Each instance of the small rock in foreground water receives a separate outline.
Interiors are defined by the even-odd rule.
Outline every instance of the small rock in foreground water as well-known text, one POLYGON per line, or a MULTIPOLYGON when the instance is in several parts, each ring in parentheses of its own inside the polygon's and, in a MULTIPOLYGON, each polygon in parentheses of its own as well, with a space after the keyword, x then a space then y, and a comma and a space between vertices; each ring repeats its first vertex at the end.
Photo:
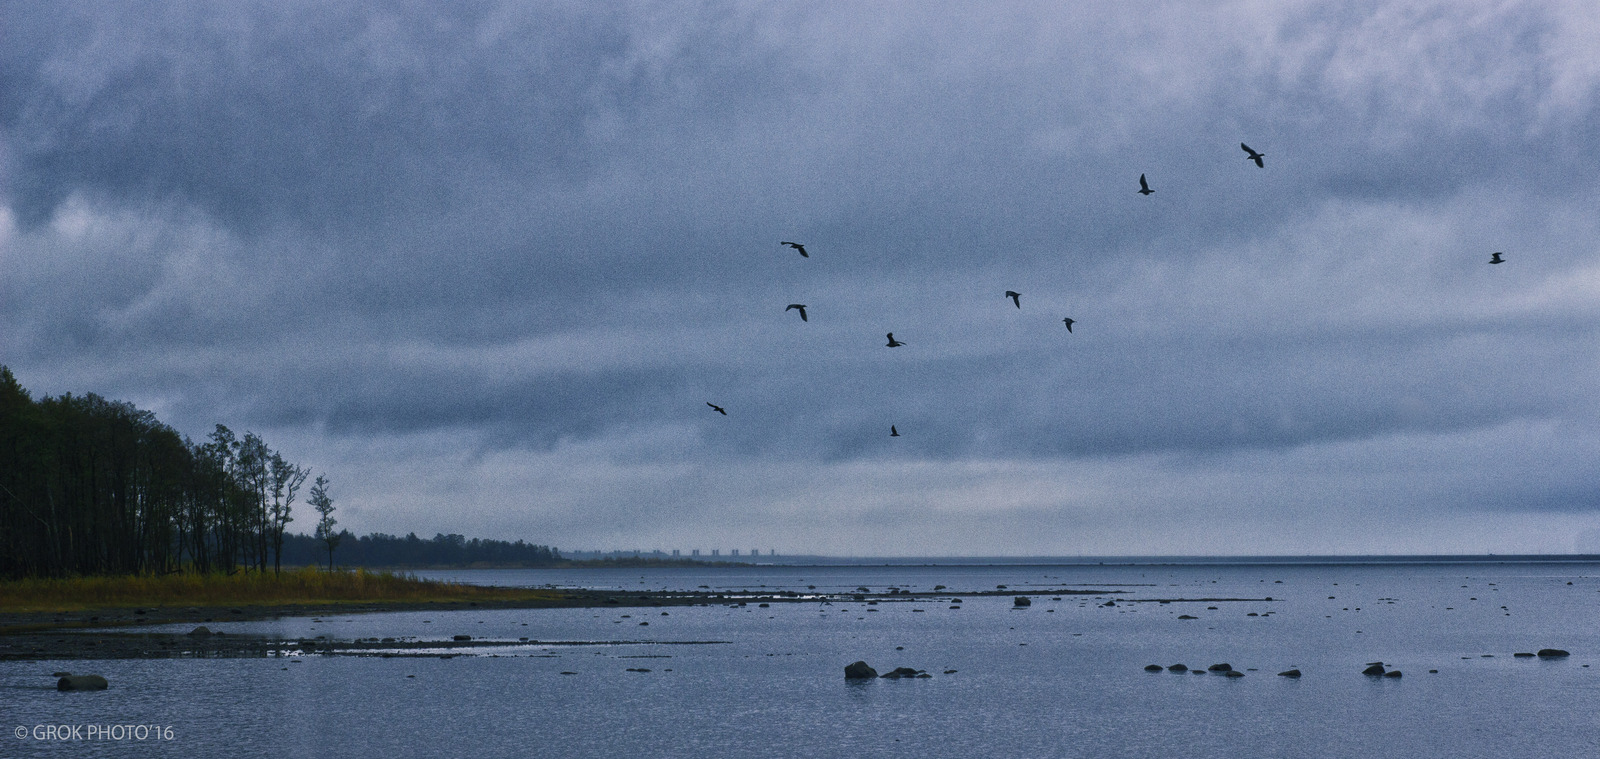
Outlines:
POLYGON ((108 682, 104 677, 97 675, 69 675, 59 678, 57 685, 58 690, 63 691, 96 690, 107 690, 108 682))

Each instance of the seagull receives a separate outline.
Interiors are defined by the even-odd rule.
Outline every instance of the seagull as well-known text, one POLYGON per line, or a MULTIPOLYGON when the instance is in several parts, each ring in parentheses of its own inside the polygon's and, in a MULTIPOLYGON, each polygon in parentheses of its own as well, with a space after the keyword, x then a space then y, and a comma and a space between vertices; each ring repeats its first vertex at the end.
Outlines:
POLYGON ((1018 309, 1020 309, 1020 293, 1009 290, 1005 292, 1005 297, 1011 298, 1018 309))
POLYGON ((725 410, 721 407, 707 401, 707 405, 713 409, 717 412, 725 416, 727 415, 725 410))
POLYGON ((1502 254, 1501 252, 1493 252, 1491 260, 1487 263, 1493 264, 1497 264, 1504 263, 1504 259, 1501 258, 1502 254))
POLYGON ((1072 332, 1072 324, 1076 321, 1071 318, 1064 318, 1063 321, 1065 325, 1069 332, 1072 332))
POLYGON ((906 344, 896 340, 893 336, 892 332, 887 333, 888 340, 887 347, 897 347, 906 344))
POLYGON ((1253 160, 1259 168, 1264 168, 1263 158, 1265 154, 1257 152, 1241 141, 1240 145, 1243 150, 1247 152, 1247 160, 1253 160))
POLYGON ((891 425, 891 437, 896 437, 900 436, 896 429, 894 425, 891 425))
POLYGON ((1153 193, 1154 191, 1150 189, 1147 182, 1144 174, 1141 174, 1140 179, 1141 190, 1138 190, 1139 194, 1146 195, 1153 193))
POLYGON ((785 310, 785 311, 798 309, 803 322, 804 321, 808 321, 806 310, 807 306, 803 304, 789 304, 785 310))
POLYGON ((803 244, 792 242, 780 242, 780 245, 792 247, 794 249, 803 257, 809 257, 803 244))

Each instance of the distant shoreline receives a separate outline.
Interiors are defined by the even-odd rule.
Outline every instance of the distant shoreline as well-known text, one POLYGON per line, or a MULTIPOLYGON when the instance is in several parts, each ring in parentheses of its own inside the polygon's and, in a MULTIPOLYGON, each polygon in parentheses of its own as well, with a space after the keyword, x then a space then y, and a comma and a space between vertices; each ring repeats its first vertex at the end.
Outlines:
POLYGON ((708 568, 925 566, 933 567, 988 566, 1022 567, 1135 566, 1183 566, 1202 565, 1273 566, 1478 564, 1573 564, 1600 563, 1600 554, 1416 555, 1357 555, 1167 556, 946 556, 870 557, 801 555, 775 556, 747 561, 707 560, 687 558, 661 559, 646 557, 565 560, 551 564, 474 562, 470 564, 365 566, 370 571, 400 572, 527 569, 531 570, 617 568, 708 568))
POLYGON ((567 568, 601 568, 615 566, 707 567, 850 567, 905 566, 951 567, 970 566, 1040 567, 1234 565, 1239 566, 1402 565, 1457 564, 1575 564, 1600 563, 1600 554, 1533 554, 1335 555, 1147 556, 910 556, 906 557, 830 556, 797 554, 762 557, 757 561, 734 562, 681 559, 657 561, 648 559, 632 565, 605 559, 583 559, 560 565, 530 566, 467 566, 401 567, 387 568, 399 571, 492 568, 562 569, 567 568))

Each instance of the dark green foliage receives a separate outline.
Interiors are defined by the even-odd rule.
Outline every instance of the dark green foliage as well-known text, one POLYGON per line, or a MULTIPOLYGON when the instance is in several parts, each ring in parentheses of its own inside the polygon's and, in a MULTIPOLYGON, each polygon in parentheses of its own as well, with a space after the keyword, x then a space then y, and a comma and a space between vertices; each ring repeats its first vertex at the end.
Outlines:
POLYGON ((59 576, 86 574, 164 573, 189 568, 205 571, 266 568, 303 473, 274 454, 252 433, 240 439, 220 424, 206 443, 196 444, 129 403, 109 401, 96 395, 47 397, 34 401, 7 368, 0 366, 0 577, 59 576))
MULTIPOLYGON (((336 533, 339 565, 351 567, 463 567, 479 564, 502 566, 550 566, 563 560, 554 548, 527 543, 465 538, 456 534, 438 534, 426 541, 413 533, 403 537, 378 533, 357 537, 346 530, 336 533)), ((288 564, 310 565, 327 561, 326 541, 322 536, 286 535, 282 560, 288 564)))
POLYGON ((308 499, 320 515, 315 537, 286 534, 293 502, 310 471, 286 461, 251 432, 241 437, 219 424, 205 442, 195 443, 128 403, 109 401, 93 394, 33 400, 7 367, 0 366, 0 578, 157 573, 191 570, 204 572, 277 569, 284 561, 292 565, 319 564, 339 547, 341 563, 350 566, 464 566, 476 563, 535 566, 557 563, 561 557, 550 547, 438 534, 433 540, 377 534, 357 538, 342 530, 335 533, 327 478, 318 476, 308 499))

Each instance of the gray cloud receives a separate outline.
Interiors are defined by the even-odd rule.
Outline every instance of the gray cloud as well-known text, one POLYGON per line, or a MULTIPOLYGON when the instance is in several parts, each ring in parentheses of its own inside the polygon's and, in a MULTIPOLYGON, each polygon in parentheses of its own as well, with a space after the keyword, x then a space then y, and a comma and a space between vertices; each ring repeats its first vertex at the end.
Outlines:
MULTIPOLYGON (((1368 512, 1340 494, 1355 492, 1441 534, 1440 551, 1470 545, 1469 513, 1592 515, 1600 500, 1561 438, 1593 442, 1600 269, 1592 210, 1600 59, 1586 36, 1595 26, 1580 6, 1389 5, 1104 8, 808 5, 212 4, 7 4, 0 47, 0 358, 36 393, 95 392, 140 403, 196 437, 218 422, 270 433, 350 486, 353 528, 460 532, 424 500, 459 497, 462 523, 573 547, 672 538, 717 526, 741 545, 780 528, 800 550, 831 550, 834 531, 852 525, 854 552, 1085 551, 1065 526, 1084 521, 1108 550, 1181 552, 1200 512, 1262 522, 1262 545, 1424 551, 1424 543, 1284 538, 1271 515, 1289 490, 1332 515, 1319 530, 1368 512), (1403 478, 1317 463, 1331 449, 1366 467, 1414 456, 1403 478), (1158 516, 1133 522, 1096 511, 1111 503, 1147 505, 1158 516), (529 488, 549 493, 536 524, 515 516, 529 488), (426 478, 394 463, 443 458, 426 478), (1239 141, 1268 153, 1266 170, 1247 163, 1239 141), (1483 476, 1465 476, 1449 452, 1476 459, 1483 476), (1496 443, 1519 448, 1515 467, 1491 452, 1496 443), (1280 473, 1259 468, 1274 456, 1297 462, 1280 473), (808 260, 776 243, 806 241, 808 260), (782 308, 807 302, 808 324, 782 308), (1135 194, 1141 172, 1158 192, 1135 194), (899 544, 903 525, 926 536, 899 544)), ((1566 542, 1506 528, 1504 541, 1566 549, 1566 542)))

